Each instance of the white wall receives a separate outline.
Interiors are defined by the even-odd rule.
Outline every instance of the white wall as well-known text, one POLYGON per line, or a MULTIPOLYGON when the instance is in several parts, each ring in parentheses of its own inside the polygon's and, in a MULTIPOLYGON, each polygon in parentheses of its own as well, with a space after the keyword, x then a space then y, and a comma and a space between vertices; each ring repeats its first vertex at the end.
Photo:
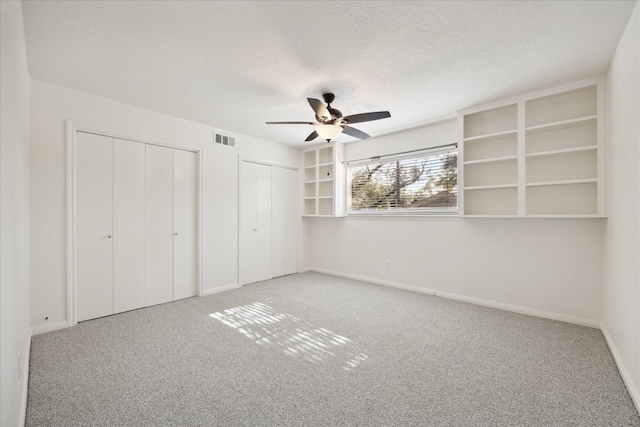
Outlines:
POLYGON ((608 88, 608 133, 607 137, 608 159, 608 220, 604 229, 603 328, 617 363, 640 412, 640 118, 640 6, 637 4, 615 54, 606 80, 608 88))
MULTIPOLYGON (((307 218, 304 222, 311 243, 307 267, 396 284, 431 290, 483 300, 493 306, 517 306, 508 308, 566 319, 574 322, 596 326, 601 318, 602 219, 403 219, 307 218), (392 260, 392 270, 385 270, 385 260, 392 260)), ((455 119, 409 131, 345 145, 345 159, 350 160, 451 143, 457 140, 455 119)))
POLYGON ((29 81, 21 5, 19 1, 1 1, 0 6, 0 53, 0 93, 1 97, 0 116, 0 233, 1 237, 0 252, 0 305, 0 376, 1 380, 0 409, 0 426, 15 426, 23 423, 26 399, 29 341, 31 336, 29 314, 29 175, 29 81), (23 363, 19 364, 19 352, 23 363))
POLYGON ((161 114, 37 80, 31 79, 31 249, 32 321, 36 322, 49 315, 49 322, 64 321, 67 315, 66 266, 66 139, 65 118, 111 128, 149 140, 180 146, 203 149, 203 287, 205 291, 238 283, 237 271, 238 205, 238 154, 250 158, 287 166, 299 167, 300 150, 236 134, 236 148, 212 143, 213 128, 200 124, 161 114))

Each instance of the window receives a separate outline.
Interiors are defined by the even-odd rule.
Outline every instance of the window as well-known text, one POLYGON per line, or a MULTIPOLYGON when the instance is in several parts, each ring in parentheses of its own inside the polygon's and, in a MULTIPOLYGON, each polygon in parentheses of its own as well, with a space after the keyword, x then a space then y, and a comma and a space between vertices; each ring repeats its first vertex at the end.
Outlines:
POLYGON ((452 145, 446 149, 430 150, 373 158, 363 161, 356 161, 347 163, 347 214, 376 214, 380 215, 395 214, 457 214, 457 149, 452 145))

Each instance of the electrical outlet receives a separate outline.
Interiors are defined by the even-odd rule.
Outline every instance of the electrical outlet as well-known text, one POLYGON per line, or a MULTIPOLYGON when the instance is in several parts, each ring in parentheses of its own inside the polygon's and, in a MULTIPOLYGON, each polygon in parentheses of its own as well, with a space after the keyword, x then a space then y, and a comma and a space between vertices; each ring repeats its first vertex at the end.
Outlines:
POLYGON ((22 374, 22 354, 21 350, 18 354, 18 366, 17 370, 18 380, 21 380, 22 374))
POLYGON ((389 270, 393 267, 392 266, 391 260, 386 260, 386 269, 389 270))

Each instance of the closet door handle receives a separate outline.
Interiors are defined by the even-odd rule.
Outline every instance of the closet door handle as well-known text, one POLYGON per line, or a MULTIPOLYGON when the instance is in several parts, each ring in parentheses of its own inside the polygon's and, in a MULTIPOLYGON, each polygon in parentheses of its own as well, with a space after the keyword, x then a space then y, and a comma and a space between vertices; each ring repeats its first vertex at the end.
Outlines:
POLYGON ((110 234, 106 236, 106 238, 111 239, 112 237, 112 235, 110 234))
POLYGON ((176 232, 175 231, 174 236, 178 236, 178 233, 176 232))

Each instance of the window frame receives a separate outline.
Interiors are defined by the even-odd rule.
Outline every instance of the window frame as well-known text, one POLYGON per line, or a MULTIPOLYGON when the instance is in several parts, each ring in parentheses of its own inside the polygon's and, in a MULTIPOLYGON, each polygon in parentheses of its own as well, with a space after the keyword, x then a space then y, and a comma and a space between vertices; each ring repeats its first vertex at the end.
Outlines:
POLYGON ((459 183, 458 177, 459 177, 460 166, 458 162, 460 155, 459 149, 457 144, 450 144, 448 145, 421 149, 398 153, 393 153, 388 155, 376 156, 365 159, 349 161, 344 161, 345 173, 345 217, 362 218, 389 217, 446 217, 450 218, 459 216, 459 203, 460 198, 459 183), (364 166, 390 162, 407 159, 412 159, 451 153, 456 155, 456 206, 448 207, 397 208, 393 209, 371 209, 351 210, 352 194, 352 175, 351 168, 358 166, 364 166))

